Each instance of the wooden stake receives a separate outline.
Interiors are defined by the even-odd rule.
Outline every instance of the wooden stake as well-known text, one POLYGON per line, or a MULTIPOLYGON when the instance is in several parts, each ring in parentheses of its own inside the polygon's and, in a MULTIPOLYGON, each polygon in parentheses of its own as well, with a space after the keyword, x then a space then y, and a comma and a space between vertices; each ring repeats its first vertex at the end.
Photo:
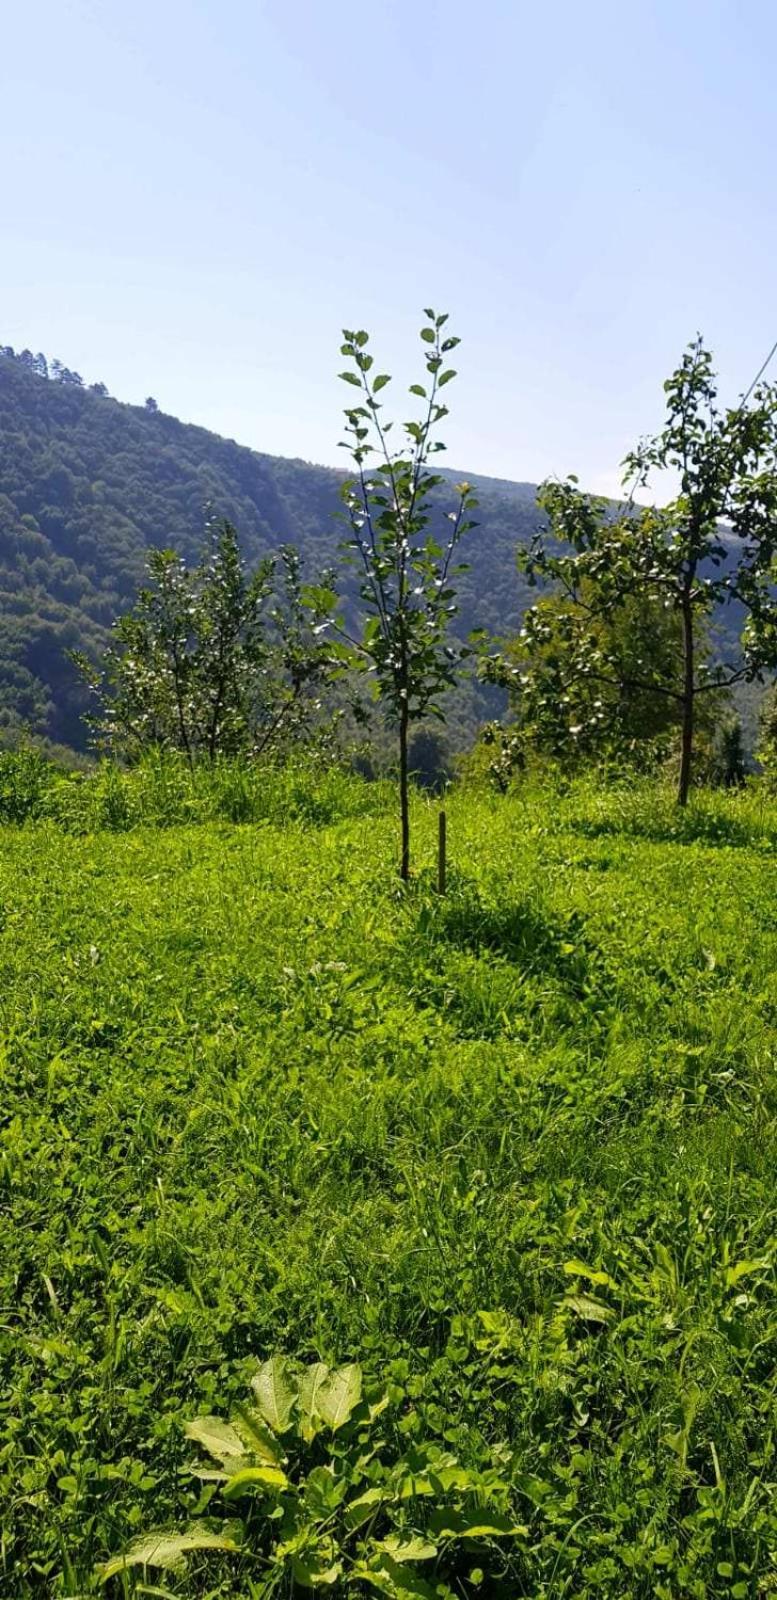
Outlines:
POLYGON ((446 869, 447 863, 446 858, 447 848, 446 825, 446 811, 440 811, 438 822, 438 864, 437 887, 438 893, 443 896, 446 892, 446 869))

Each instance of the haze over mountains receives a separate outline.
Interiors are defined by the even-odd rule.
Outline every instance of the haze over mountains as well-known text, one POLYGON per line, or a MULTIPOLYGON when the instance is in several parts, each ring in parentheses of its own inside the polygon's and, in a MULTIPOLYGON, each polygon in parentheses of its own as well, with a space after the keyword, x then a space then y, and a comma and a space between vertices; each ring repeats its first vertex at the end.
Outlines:
MULTIPOLYGON (((143 578, 145 550, 151 545, 177 548, 190 560, 200 551, 207 511, 234 521, 249 563, 286 541, 299 545, 310 577, 335 558, 342 531, 336 519, 342 474, 301 461, 268 456, 148 407, 127 405, 85 386, 66 368, 64 381, 52 381, 11 355, 0 355, 0 733, 21 728, 74 748, 84 748, 84 695, 66 655, 68 649, 98 650, 113 619, 130 604, 143 578)), ((515 565, 515 552, 537 526, 534 486, 468 475, 479 493, 478 525, 462 554, 471 569, 460 578, 458 633, 482 626, 499 633, 516 627, 528 593, 515 565)))

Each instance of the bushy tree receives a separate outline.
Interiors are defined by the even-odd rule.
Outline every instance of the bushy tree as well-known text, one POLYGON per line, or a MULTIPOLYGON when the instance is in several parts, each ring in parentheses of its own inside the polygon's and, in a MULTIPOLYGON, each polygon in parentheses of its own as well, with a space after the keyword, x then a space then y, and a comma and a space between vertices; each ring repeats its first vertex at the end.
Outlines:
POLYGON ((661 756, 679 720, 679 707, 663 691, 663 679, 671 673, 681 643, 678 619, 653 598, 628 597, 613 611, 601 604, 596 583, 586 578, 573 598, 561 590, 546 594, 526 613, 520 634, 497 655, 485 655, 482 677, 507 689, 512 718, 504 739, 492 730, 491 743, 523 762, 531 749, 571 763, 610 753, 645 766, 661 756), (571 660, 578 657, 584 642, 587 652, 608 663, 608 676, 569 671, 571 660))
POLYGON ((236 530, 224 520, 211 527, 208 549, 201 562, 191 570, 174 550, 152 550, 148 556, 148 585, 142 589, 133 608, 114 624, 112 642, 97 668, 80 654, 74 658, 101 707, 90 723, 97 746, 130 760, 153 745, 180 750, 190 762, 241 753, 260 755, 283 738, 299 737, 320 707, 320 693, 333 668, 330 651, 322 639, 332 588, 307 589, 302 585, 298 552, 286 545, 277 561, 268 557, 249 575, 241 558, 236 530))
MULTIPOLYGON (((777 548, 777 389, 762 384, 748 403, 720 411, 710 354, 697 339, 665 385, 667 416, 662 432, 641 442, 624 463, 629 500, 619 507, 580 492, 576 479, 543 484, 539 497, 549 522, 521 560, 531 582, 551 582, 569 608, 556 679, 569 694, 596 707, 589 691, 666 699, 679 717, 681 734, 678 802, 686 804, 691 779, 694 738, 700 704, 739 681, 756 679, 777 657, 777 619, 772 584, 777 548), (615 627, 635 608, 664 608, 679 641, 669 657, 614 649, 602 635, 602 620, 615 627), (746 618, 738 655, 727 662, 712 662, 698 646, 712 609, 743 608, 746 618), (636 495, 646 490, 650 473, 669 470, 678 483, 677 493, 663 508, 636 504, 636 495)), ((539 608, 526 619, 530 673, 541 678, 546 641, 539 608)), ((551 706, 548 716, 558 721, 557 709, 551 706)))
POLYGON ((421 402, 420 418, 403 423, 401 444, 393 450, 388 437, 393 424, 382 419, 378 396, 391 380, 386 372, 374 372, 367 332, 344 330, 341 352, 351 363, 341 379, 360 392, 359 402, 345 408, 347 441, 343 441, 356 469, 343 491, 349 529, 346 550, 360 572, 359 595, 367 617, 358 636, 339 623, 343 662, 360 666, 372 674, 376 693, 398 737, 401 836, 400 875, 406 881, 410 871, 409 783, 408 741, 411 725, 425 717, 445 718, 439 697, 453 684, 466 649, 448 641, 448 626, 456 610, 454 578, 461 569, 454 560, 461 536, 473 525, 468 515, 476 503, 467 482, 456 485, 446 506, 438 492, 446 481, 431 469, 431 458, 445 448, 434 432, 449 412, 439 393, 457 374, 445 361, 460 341, 444 332, 448 318, 428 308, 420 334, 428 382, 411 384, 410 393, 421 402))

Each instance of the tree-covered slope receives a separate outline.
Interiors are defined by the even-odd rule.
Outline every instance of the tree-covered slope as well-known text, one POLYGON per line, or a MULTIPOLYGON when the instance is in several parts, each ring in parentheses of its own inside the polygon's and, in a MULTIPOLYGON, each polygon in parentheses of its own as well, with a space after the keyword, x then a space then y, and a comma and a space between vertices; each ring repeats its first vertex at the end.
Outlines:
MULTIPOLYGON (((174 546, 191 558, 199 547, 208 510, 234 520, 249 561, 287 541, 300 545, 312 573, 336 555, 339 473, 300 461, 266 456, 153 409, 126 405, 72 381, 50 381, 10 356, 0 354, 0 729, 26 727, 61 744, 83 745, 83 694, 65 652, 73 647, 95 650, 114 617, 131 601, 143 576, 145 551, 148 545, 174 546)), ((514 549, 529 538, 537 519, 533 486, 474 478, 480 494, 479 525, 465 553, 471 570, 462 577, 460 628, 510 629, 517 622, 526 592, 515 568, 514 549)))

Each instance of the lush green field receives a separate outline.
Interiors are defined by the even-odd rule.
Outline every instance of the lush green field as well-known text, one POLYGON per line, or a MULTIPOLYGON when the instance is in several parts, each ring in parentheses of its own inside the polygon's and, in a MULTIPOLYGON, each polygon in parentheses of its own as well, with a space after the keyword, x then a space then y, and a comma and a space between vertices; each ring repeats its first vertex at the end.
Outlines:
MULTIPOLYGON (((777 808, 752 795, 698 799, 684 819, 659 792, 528 792, 507 801, 460 792, 449 799, 450 894, 441 902, 432 889, 435 810, 416 802, 417 880, 404 895, 394 878, 396 827, 382 791, 349 787, 343 821, 196 825, 75 833, 46 820, 0 831, 0 1594, 11 1597, 86 1594, 94 1568, 143 1530, 185 1522, 201 1494, 180 1423, 200 1412, 227 1413, 261 1358, 278 1349, 308 1360, 357 1361, 393 1395, 385 1426, 399 1440, 436 1439, 470 1467, 497 1466, 510 1483, 513 1519, 527 1529, 454 1568, 454 1593, 535 1596, 765 1596, 777 1588, 775 1480, 775 1024, 777 1020, 777 808)), ((186 1574, 148 1572, 146 1595, 259 1595, 247 1560, 194 1556, 186 1574)), ((134 1592, 125 1577, 108 1580, 107 1595, 134 1592)))

